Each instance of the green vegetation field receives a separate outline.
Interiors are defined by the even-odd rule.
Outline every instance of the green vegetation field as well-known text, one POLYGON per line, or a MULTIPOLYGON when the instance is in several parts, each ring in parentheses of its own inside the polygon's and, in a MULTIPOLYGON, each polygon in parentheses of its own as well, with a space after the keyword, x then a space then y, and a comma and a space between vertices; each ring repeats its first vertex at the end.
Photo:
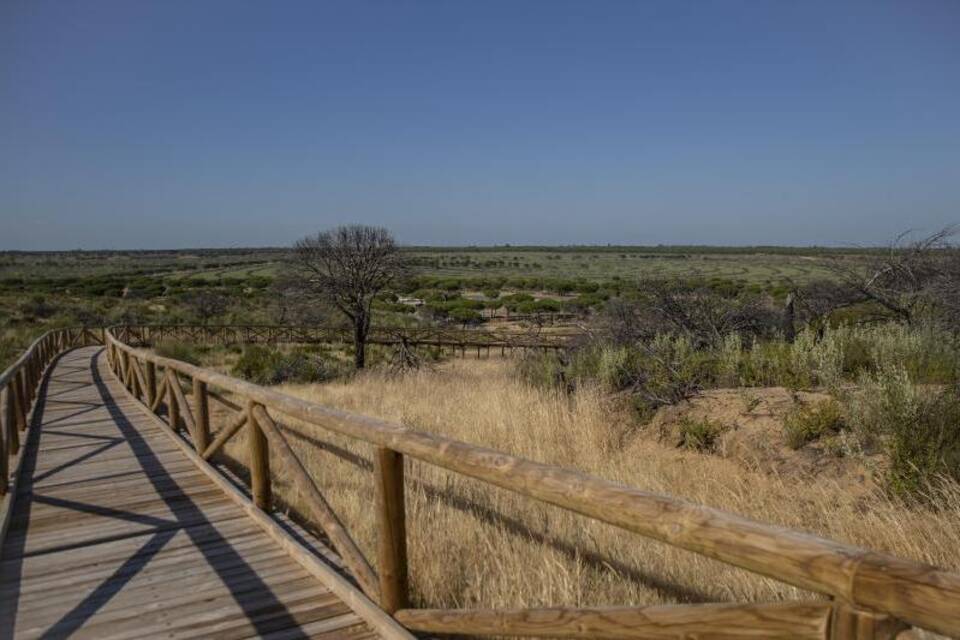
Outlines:
POLYGON ((627 280, 641 277, 664 278, 692 278, 736 280, 751 284, 779 285, 787 281, 804 282, 829 275, 822 266, 823 254, 800 255, 762 252, 727 253, 693 250, 680 252, 625 248, 603 251, 584 250, 562 251, 546 248, 541 250, 509 251, 479 251, 467 249, 452 251, 411 251, 411 259, 417 270, 429 275, 461 277, 484 276, 535 276, 549 278, 583 278, 595 281, 618 279, 627 280))
MULTIPOLYGON (((641 278, 674 278, 703 281, 718 290, 731 293, 747 289, 782 296, 791 286, 830 276, 824 264, 833 259, 855 260, 864 250, 774 247, 580 247, 405 247, 411 274, 397 290, 379 301, 380 313, 409 316, 410 308, 397 303, 397 294, 425 299, 433 320, 480 322, 483 310, 505 305, 511 313, 582 311, 598 308, 606 300, 627 291, 641 278)), ((280 311, 273 285, 290 251, 281 247, 163 251, 0 252, 0 363, 9 361, 31 338, 48 327, 79 324, 98 325, 122 322, 197 322, 197 297, 209 293, 221 297, 223 310, 211 318, 216 322, 269 323, 292 321, 280 311)))

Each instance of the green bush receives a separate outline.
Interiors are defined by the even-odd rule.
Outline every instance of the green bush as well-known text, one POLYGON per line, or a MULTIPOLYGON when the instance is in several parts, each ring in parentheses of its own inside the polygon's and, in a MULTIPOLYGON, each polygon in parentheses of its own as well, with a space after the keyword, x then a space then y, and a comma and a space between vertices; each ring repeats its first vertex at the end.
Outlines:
POLYGON ((518 373, 521 379, 532 385, 545 389, 566 388, 567 384, 564 363, 560 356, 554 353, 543 353, 533 352, 523 357, 518 364, 518 373))
POLYGON ((797 407, 787 415, 784 421, 784 427, 788 446, 794 449, 798 449, 811 442, 826 436, 839 433, 843 427, 843 419, 841 407, 837 401, 833 398, 797 407))
POLYGON ((940 477, 960 478, 960 388, 953 386, 935 388, 918 386, 913 383, 905 365, 883 364, 875 375, 862 378, 859 390, 848 392, 846 419, 864 450, 884 450, 891 462, 887 479, 890 490, 899 495, 919 495, 933 481, 940 477))
POLYGON ((680 446, 690 449, 705 452, 713 451, 717 441, 724 429, 721 424, 708 420, 696 420, 689 418, 685 418, 680 422, 679 431, 681 439, 680 446))
POLYGON ((296 383, 322 382, 334 378, 338 373, 336 367, 316 355, 301 349, 297 349, 287 352, 271 349, 262 346, 252 345, 246 347, 232 368, 233 374, 255 383, 263 385, 273 385, 291 382, 296 383))
POLYGON ((891 465, 888 481, 889 486, 895 493, 917 495, 939 477, 949 477, 955 480, 960 479, 960 394, 957 389, 950 389, 936 393, 927 394, 922 397, 912 422, 900 424, 890 435, 887 445, 891 465))
POLYGON ((180 361, 199 366, 201 363, 201 357, 195 345, 174 341, 163 341, 155 346, 154 351, 160 356, 180 361))

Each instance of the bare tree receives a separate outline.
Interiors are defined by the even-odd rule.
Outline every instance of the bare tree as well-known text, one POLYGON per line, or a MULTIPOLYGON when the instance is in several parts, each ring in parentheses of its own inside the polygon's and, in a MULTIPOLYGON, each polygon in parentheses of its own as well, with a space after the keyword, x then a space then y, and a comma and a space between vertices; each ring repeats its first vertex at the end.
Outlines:
POLYGON ((361 225, 348 225, 334 228, 300 240, 294 246, 294 261, 307 287, 327 300, 348 318, 353 327, 356 369, 365 367, 365 351, 372 317, 371 308, 375 296, 389 285, 402 272, 402 260, 397 246, 390 232, 384 228, 361 225))
POLYGON ((207 324, 210 319, 220 316, 225 312, 229 304, 228 297, 219 292, 206 289, 201 289, 187 293, 184 299, 185 304, 189 307, 195 316, 200 320, 201 324, 207 324))
POLYGON ((930 296, 936 301, 938 317, 954 330, 960 328, 960 248, 950 248, 942 251, 940 265, 940 274, 930 286, 930 296))
POLYGON ((638 283, 639 294, 635 300, 611 300, 595 323, 600 333, 621 344, 646 342, 661 333, 686 334, 698 348, 719 344, 727 334, 736 333, 744 336, 769 334, 775 331, 778 323, 777 315, 764 296, 748 296, 725 297, 700 284, 673 280, 645 279, 638 283))
MULTIPOLYGON (((900 320, 909 324, 924 307, 935 306, 938 302, 932 294, 939 287, 951 287, 944 279, 949 272, 948 259, 954 254, 949 249, 949 241, 958 231, 957 226, 949 226, 918 240, 909 241, 910 231, 900 234, 883 252, 864 257, 854 256, 839 256, 827 263, 839 286, 826 293, 834 308, 865 302, 873 303, 900 320)), ((807 300, 817 297, 807 294, 807 300)))
POLYGON ((330 317, 337 314, 325 297, 320 295, 303 277, 300 271, 282 270, 267 289, 271 299, 270 312, 273 322, 283 325, 299 325, 328 326, 334 324, 330 317))

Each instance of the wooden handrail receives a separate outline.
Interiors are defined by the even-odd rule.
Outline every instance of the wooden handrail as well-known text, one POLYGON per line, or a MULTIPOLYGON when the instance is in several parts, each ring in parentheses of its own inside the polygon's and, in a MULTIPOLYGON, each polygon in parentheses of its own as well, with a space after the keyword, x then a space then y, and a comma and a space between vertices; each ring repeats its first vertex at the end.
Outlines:
MULTIPOLYGON (((729 564, 803 588, 835 597, 834 611, 865 620, 883 613, 903 622, 947 634, 960 634, 960 574, 756 521, 708 507, 621 485, 576 471, 523 459, 509 454, 316 404, 215 372, 126 345, 107 332, 108 345, 128 355, 180 373, 246 400, 276 447, 282 447, 283 436, 266 413, 268 409, 336 433, 515 492, 729 564)), ((381 530, 381 536, 398 534, 381 530)))
POLYGON ((754 638, 768 640, 818 640, 828 633, 832 608, 828 601, 814 602, 740 603, 678 605, 640 607, 555 608, 494 610, 463 610, 409 609, 396 612, 395 618, 409 630, 438 634, 453 634, 516 635, 533 637, 601 639, 637 638, 641 639, 694 638, 710 638, 716 640, 754 638))

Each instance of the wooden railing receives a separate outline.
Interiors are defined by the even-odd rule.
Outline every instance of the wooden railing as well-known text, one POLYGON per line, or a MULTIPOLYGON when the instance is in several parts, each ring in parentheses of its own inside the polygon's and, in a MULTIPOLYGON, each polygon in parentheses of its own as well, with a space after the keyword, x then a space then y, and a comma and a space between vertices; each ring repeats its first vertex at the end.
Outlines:
POLYGON ((71 348, 93 344, 103 344, 104 329, 66 328, 48 331, 35 340, 16 361, 0 374, 0 391, 3 395, 2 410, 0 414, 0 541, 2 541, 11 511, 13 487, 23 457, 22 452, 30 417, 44 372, 58 354, 71 348))
MULTIPOLYGON (((350 330, 338 327, 278 325, 199 325, 173 324, 169 325, 133 325, 114 327, 114 334, 125 343, 134 346, 153 346, 165 340, 183 341, 210 344, 284 344, 349 343, 352 339, 350 330)), ((477 356, 499 350, 501 355, 531 350, 558 350, 568 345, 580 333, 574 332, 541 332, 462 330, 446 328, 383 328, 373 328, 368 340, 370 344, 389 345, 428 346, 446 349, 466 355, 468 349, 476 351, 477 356)))
POLYGON ((947 634, 960 635, 960 574, 755 521, 718 510, 617 484, 600 478, 330 408, 124 344, 111 330, 107 332, 107 351, 112 369, 127 388, 153 411, 164 415, 171 430, 187 433, 197 454, 207 461, 242 428, 248 429, 250 490, 257 507, 267 514, 272 506, 269 449, 292 476, 295 487, 365 593, 410 630, 437 633, 597 638, 736 637, 793 638, 892 638, 912 625, 947 634), (404 456, 416 459, 622 528, 832 598, 797 602, 679 605, 674 606, 487 610, 410 609, 406 545, 404 491, 404 456), (378 529, 377 570, 373 568, 294 453, 274 418, 278 413, 375 447, 376 520, 378 529), (235 412, 211 441, 209 403, 212 398, 235 412))

